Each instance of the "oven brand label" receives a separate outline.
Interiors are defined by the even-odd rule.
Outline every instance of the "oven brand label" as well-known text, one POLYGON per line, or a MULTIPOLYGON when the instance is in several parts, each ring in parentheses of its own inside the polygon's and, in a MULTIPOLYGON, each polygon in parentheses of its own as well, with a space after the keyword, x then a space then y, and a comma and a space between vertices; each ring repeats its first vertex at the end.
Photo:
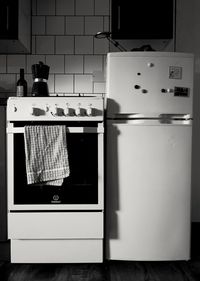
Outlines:
POLYGON ((61 201, 59 199, 59 195, 55 194, 54 196, 53 194, 53 201, 52 199, 51 203, 61 203, 61 201))

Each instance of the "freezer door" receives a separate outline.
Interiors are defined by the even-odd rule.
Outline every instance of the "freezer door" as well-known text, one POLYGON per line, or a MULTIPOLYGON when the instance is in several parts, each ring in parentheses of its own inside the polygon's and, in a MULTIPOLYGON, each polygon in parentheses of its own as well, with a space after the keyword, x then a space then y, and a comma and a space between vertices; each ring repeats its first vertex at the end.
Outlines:
POLYGON ((188 125, 145 125, 117 124, 110 121, 107 125, 106 154, 106 248, 106 255, 108 259, 125 260, 188 260, 190 256, 190 207, 191 185, 191 132, 192 126, 188 125))
POLYGON ((113 114, 118 113, 122 113, 141 112, 151 114, 169 113, 192 114, 193 84, 193 57, 192 55, 168 53, 146 52, 140 53, 139 51, 137 57, 134 52, 129 53, 130 52, 119 55, 109 54, 107 58, 107 91, 108 95, 107 104, 107 111, 108 117, 113 117, 113 114))

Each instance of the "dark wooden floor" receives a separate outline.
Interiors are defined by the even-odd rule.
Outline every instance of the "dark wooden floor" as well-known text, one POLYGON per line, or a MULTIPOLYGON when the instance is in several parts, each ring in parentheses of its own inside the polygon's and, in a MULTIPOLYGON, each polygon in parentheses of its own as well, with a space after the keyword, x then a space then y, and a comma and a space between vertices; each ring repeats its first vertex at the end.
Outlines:
POLYGON ((132 262, 108 261, 102 264, 20 264, 0 263, 0 281, 73 281, 200 281, 200 259, 195 260, 175 262, 132 262))

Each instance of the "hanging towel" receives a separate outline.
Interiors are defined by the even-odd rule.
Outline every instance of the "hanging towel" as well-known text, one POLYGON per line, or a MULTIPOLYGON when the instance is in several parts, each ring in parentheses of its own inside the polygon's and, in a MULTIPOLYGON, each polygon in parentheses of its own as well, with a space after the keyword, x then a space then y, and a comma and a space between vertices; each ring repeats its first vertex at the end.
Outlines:
POLYGON ((69 169, 68 156, 66 136, 66 127, 62 125, 62 126, 55 125, 53 126, 25 126, 24 138, 25 144, 26 167, 27 179, 27 184, 34 184, 41 183, 45 185, 56 185, 61 186, 63 182, 64 178, 69 176, 69 169))

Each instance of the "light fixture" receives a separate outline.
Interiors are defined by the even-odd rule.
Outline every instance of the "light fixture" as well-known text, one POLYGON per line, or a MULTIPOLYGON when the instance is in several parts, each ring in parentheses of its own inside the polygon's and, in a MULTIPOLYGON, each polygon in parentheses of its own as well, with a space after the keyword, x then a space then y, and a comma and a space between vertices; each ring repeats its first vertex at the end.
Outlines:
POLYGON ((95 38, 99 39, 103 39, 105 38, 121 51, 127 51, 120 43, 115 40, 111 38, 111 32, 98 32, 95 34, 95 38))

